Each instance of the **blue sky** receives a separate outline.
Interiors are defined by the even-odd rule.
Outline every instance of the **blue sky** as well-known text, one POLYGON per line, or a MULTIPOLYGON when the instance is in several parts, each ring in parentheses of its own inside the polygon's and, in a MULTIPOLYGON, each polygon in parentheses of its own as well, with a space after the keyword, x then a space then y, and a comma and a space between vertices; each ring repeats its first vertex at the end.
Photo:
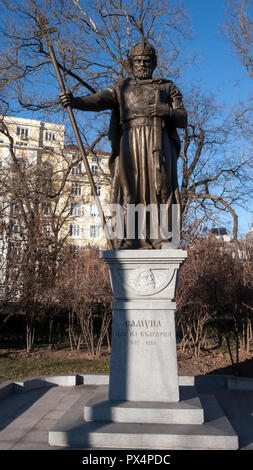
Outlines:
MULTIPOLYGON (((196 52, 198 60, 198 65, 189 67, 185 72, 185 76, 189 83, 195 83, 199 81, 203 90, 215 93, 218 102, 224 103, 228 108, 235 109, 240 100, 245 101, 252 89, 252 81, 247 75, 246 71, 233 54, 231 45, 222 37, 221 26, 224 22, 225 12, 225 0, 183 0, 183 3, 186 7, 192 22, 193 33, 193 37, 188 44, 188 48, 196 52)), ((248 210, 242 209, 237 209, 239 217, 239 235, 244 236, 249 229, 253 221, 252 203, 248 210)), ((228 216, 223 222, 230 230, 232 227, 231 218, 228 216)), ((23 112, 24 117, 32 117, 36 118, 36 116, 28 116, 23 112)))
POLYGON ((198 69, 199 78, 202 80, 203 86, 212 91, 216 91, 222 99, 228 103, 235 104, 240 99, 245 99, 252 88, 252 81, 247 75, 246 71, 232 52, 232 45, 222 37, 221 26, 223 24, 225 15, 225 2, 222 0, 184 0, 184 3, 192 19, 193 33, 193 38, 191 41, 192 48, 196 50, 199 56, 200 65, 198 69))
MULTIPOLYGON (((199 66, 188 70, 189 80, 195 81, 196 77, 201 81, 202 88, 214 92, 217 97, 218 101, 223 103, 230 108, 236 108, 239 101, 247 100, 248 95, 252 92, 252 80, 247 76, 247 72, 234 55, 232 51, 232 46, 222 37, 221 26, 224 22, 225 12, 225 2, 222 0, 183 0, 186 7, 192 20, 193 34, 193 38, 190 43, 192 48, 198 53, 199 61, 199 66)), ((253 221, 253 210, 252 205, 247 209, 237 208, 239 220, 239 235, 244 236, 249 229, 253 221)), ((231 227, 229 218, 224 223, 231 227)))

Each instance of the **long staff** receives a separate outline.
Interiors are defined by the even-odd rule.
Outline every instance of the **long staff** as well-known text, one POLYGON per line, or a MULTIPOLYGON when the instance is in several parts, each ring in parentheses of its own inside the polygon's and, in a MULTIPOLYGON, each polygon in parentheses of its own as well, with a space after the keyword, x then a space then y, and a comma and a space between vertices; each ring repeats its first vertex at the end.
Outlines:
MULTIPOLYGON (((87 157, 81 138, 77 124, 72 109, 70 105, 66 106, 71 123, 78 145, 88 178, 95 200, 99 214, 101 218, 106 238, 110 249, 113 249, 112 241, 111 241, 106 223, 106 220, 93 178, 88 161, 87 157)), ((49 22, 48 20, 41 15, 38 15, 37 24, 40 30, 34 34, 37 36, 43 36, 46 42, 51 61, 53 65, 59 84, 62 93, 66 93, 66 89, 62 78, 56 58, 55 54, 49 35, 50 34, 56 31, 56 28, 46 28, 49 22)))

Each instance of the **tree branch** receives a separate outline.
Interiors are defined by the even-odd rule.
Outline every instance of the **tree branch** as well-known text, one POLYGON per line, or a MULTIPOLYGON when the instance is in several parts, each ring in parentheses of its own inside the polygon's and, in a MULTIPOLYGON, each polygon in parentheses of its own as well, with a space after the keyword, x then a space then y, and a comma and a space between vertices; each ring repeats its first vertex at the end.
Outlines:
POLYGON ((238 229, 238 216, 229 203, 220 197, 214 194, 205 194, 202 193, 198 194, 191 194, 192 199, 203 199, 201 200, 208 199, 217 202, 223 205, 230 213, 233 218, 234 223, 233 230, 233 239, 237 241, 238 229))

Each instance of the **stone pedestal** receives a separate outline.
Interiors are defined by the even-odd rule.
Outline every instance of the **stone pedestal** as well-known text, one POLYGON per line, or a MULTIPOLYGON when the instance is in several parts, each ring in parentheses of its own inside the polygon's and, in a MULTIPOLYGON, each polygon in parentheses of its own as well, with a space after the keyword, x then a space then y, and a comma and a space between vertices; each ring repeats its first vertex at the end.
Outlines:
POLYGON ((109 385, 109 399, 114 400, 161 402, 178 402, 179 394, 174 314, 176 305, 172 300, 174 296, 178 269, 186 257, 186 252, 182 250, 128 250, 126 251, 108 251, 102 253, 102 257, 109 265, 113 293, 116 300, 112 305, 113 313, 110 378, 109 385))
POLYGON ((77 403, 66 413, 49 433, 49 444, 61 446, 68 445, 93 448, 158 449, 238 449, 238 438, 214 397, 210 396, 200 399, 194 387, 179 386, 177 363, 174 313, 176 305, 173 301, 179 267, 186 257, 186 251, 165 248, 164 250, 137 250, 105 251, 100 255, 108 264, 115 301, 112 303, 113 315, 109 386, 101 386, 87 403, 77 403))
POLYGON ((176 347, 174 314, 175 304, 168 301, 141 301, 115 302, 113 306, 114 315, 113 320, 112 334, 109 396, 111 400, 145 401, 156 402, 178 402, 179 394, 176 347))
POLYGON ((105 385, 100 387, 94 394, 93 398, 84 406, 84 419, 87 423, 96 421, 103 422, 126 423, 130 423, 181 424, 202 424, 204 421, 204 411, 194 386, 186 386, 180 387, 180 402, 160 402, 156 400, 152 402, 142 401, 108 400, 108 386, 105 385))

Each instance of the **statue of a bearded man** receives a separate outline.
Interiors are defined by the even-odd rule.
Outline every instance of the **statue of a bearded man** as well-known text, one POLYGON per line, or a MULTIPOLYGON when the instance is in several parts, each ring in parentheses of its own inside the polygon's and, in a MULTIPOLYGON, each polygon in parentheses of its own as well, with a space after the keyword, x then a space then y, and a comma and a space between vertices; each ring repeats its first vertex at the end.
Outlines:
MULTIPOLYGON (((155 49, 150 43, 137 43, 132 49, 129 62, 132 77, 116 82, 103 91, 80 98, 74 97, 69 93, 59 95, 63 106, 71 105, 73 108, 86 111, 94 111, 113 110, 109 132, 109 137, 112 147, 112 152, 109 164, 111 175, 111 203, 119 203, 123 208, 126 223, 129 223, 128 208, 141 205, 145 208, 152 206, 158 208, 158 215, 161 205, 166 208, 168 216, 168 231, 172 230, 172 204, 180 204, 177 171, 177 161, 180 150, 180 141, 176 128, 185 128, 187 124, 187 114, 183 105, 181 93, 172 81, 159 78, 153 80, 152 76, 157 64, 157 55, 155 49)), ((123 249, 152 248, 161 248, 161 244, 165 241, 159 227, 155 227, 151 217, 138 213, 136 221, 136 229, 133 237, 128 238, 128 230, 125 237, 114 247, 123 249)))

